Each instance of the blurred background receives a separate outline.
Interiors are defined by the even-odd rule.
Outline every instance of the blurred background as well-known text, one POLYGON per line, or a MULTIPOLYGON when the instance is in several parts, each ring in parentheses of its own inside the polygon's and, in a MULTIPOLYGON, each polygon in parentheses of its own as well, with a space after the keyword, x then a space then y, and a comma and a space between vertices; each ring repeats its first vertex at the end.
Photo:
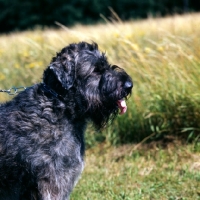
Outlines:
POLYGON ((122 20, 139 19, 147 18, 149 16, 163 16, 177 14, 182 14, 188 12, 195 12, 200 10, 200 1, 196 0, 127 0, 60 0, 36 0, 32 1, 28 0, 0 0, 0 32, 3 33, 14 31, 24 30, 31 29, 37 27, 55 27, 57 26, 55 22, 58 22, 66 26, 71 26, 77 23, 86 24, 93 24, 98 22, 105 21, 103 18, 109 19, 112 14, 111 9, 113 9, 122 20))

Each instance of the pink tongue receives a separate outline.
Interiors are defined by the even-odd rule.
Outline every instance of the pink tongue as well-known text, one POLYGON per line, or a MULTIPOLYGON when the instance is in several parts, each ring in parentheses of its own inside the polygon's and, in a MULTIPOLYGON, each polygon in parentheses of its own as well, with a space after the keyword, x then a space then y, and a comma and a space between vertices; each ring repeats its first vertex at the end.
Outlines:
POLYGON ((126 103, 125 100, 118 100, 117 103, 120 110, 120 113, 119 114, 121 115, 125 113, 127 109, 126 103))

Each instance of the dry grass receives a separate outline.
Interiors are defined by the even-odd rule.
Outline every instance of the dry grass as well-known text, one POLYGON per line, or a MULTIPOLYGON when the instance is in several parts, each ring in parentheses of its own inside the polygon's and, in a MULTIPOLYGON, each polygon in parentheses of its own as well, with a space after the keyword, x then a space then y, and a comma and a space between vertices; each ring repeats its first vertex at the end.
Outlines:
MULTIPOLYGON (((70 43, 84 40, 89 42, 94 41, 98 43, 101 50, 106 52, 110 62, 126 69, 132 75, 135 85, 133 94, 129 101, 129 107, 127 115, 117 120, 113 129, 107 129, 103 137, 113 143, 122 143, 130 141, 140 141, 150 135, 158 137, 166 133, 180 134, 197 138, 200 128, 198 124, 200 114, 199 99, 200 83, 198 75, 200 72, 200 42, 199 38, 200 26, 200 14, 189 14, 184 16, 177 16, 161 19, 150 19, 142 21, 122 22, 120 20, 94 26, 83 26, 79 25, 71 29, 64 27, 59 30, 37 30, 0 36, 0 89, 10 88, 12 86, 28 86, 41 81, 43 69, 48 65, 52 57, 58 51, 63 47, 70 43)), ((4 94, 0 94, 0 100, 6 100, 10 97, 4 94)))

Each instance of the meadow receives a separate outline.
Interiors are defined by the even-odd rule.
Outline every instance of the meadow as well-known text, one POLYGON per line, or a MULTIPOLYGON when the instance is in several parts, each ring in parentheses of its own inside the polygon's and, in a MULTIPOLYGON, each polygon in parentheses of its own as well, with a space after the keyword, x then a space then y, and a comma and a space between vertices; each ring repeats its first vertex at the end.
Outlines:
MULTIPOLYGON (((50 63, 52 57, 62 48, 70 43, 82 41, 97 42, 101 51, 106 52, 109 61, 127 70, 131 75, 134 81, 134 87, 132 95, 128 100, 128 111, 124 116, 120 116, 101 133, 97 133, 91 127, 87 130, 86 137, 87 146, 86 167, 81 180, 72 195, 72 199, 151 199, 200 199, 200 153, 200 122, 200 82, 199 78, 200 70, 200 14, 192 14, 162 18, 137 21, 123 22, 113 13, 115 17, 104 24, 89 26, 78 25, 72 28, 68 28, 61 25, 59 30, 43 30, 37 29, 19 33, 14 33, 7 35, 0 35, 0 89, 8 89, 13 86, 30 86, 41 81, 43 69, 50 63)), ((13 97, 4 93, 0 93, 1 102, 11 99, 13 97)))

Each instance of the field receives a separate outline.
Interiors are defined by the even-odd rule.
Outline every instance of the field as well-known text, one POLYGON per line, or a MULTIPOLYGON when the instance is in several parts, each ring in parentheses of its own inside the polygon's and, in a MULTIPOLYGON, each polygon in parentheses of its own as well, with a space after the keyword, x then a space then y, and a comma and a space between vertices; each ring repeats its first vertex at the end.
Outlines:
MULTIPOLYGON (((157 199, 200 199, 200 143, 199 139, 200 135, 200 82, 199 78, 200 70, 200 14, 189 14, 184 16, 177 16, 139 21, 123 22, 116 16, 110 21, 94 26, 84 26, 78 25, 70 29, 61 25, 59 30, 40 29, 0 36, 0 89, 8 89, 13 86, 29 86, 41 81, 43 69, 49 64, 52 57, 62 48, 70 43, 80 41, 97 42, 101 50, 106 53, 109 61, 127 70, 131 75, 134 81, 134 88, 132 96, 128 99, 128 112, 123 116, 118 117, 114 124, 109 126, 102 133, 96 133, 91 127, 87 130, 86 139, 87 145, 86 168, 81 179, 72 195, 72 199, 157 199)), ((0 92, 0 101, 6 101, 13 97, 0 92)))
POLYGON ((183 146, 179 143, 167 145, 167 148, 161 148, 154 146, 144 145, 137 150, 134 145, 127 145, 116 148, 116 147, 99 146, 88 150, 86 157, 86 166, 80 181, 77 185, 70 199, 75 200, 79 199, 84 200, 196 200, 200 199, 200 157, 199 152, 194 152, 194 145, 183 146))

